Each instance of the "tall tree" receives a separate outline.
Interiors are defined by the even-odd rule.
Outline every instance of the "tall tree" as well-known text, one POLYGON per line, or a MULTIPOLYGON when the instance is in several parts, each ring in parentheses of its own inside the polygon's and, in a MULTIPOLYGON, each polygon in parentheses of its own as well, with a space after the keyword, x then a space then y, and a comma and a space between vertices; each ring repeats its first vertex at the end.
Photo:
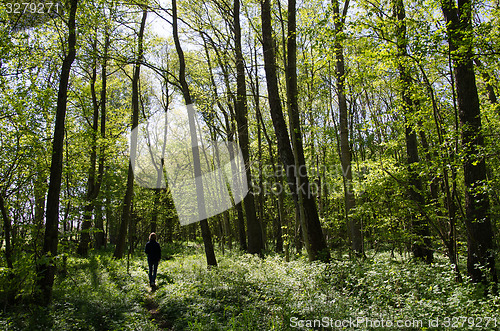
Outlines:
POLYGON ((0 212, 2 216, 3 220, 3 224, 5 241, 5 258, 7 265, 9 269, 14 269, 13 262, 12 251, 11 238, 12 226, 12 222, 9 216, 7 208, 5 203, 3 191, 0 195, 0 212))
MULTIPOLYGON (((157 232, 157 227, 158 217, 160 206, 160 201, 162 189, 160 188, 161 186, 163 175, 163 169, 165 169, 165 155, 167 136, 167 119, 168 109, 170 102, 169 87, 169 83, 166 78, 164 81, 164 91, 162 88, 162 99, 161 103, 164 110, 165 123, 164 125, 162 150, 159 165, 155 161, 153 157, 151 160, 155 168, 157 176, 156 183, 156 187, 154 190, 154 198, 152 216, 150 227, 150 232, 157 232)), ((168 56, 167 59, 167 66, 166 70, 168 71, 168 56)))
POLYGON ((45 229, 43 250, 42 253, 46 258, 42 259, 37 268, 38 277, 37 284, 40 289, 37 300, 41 305, 46 305, 51 301, 52 295, 52 290, 56 268, 54 258, 57 254, 58 242, 59 204, 59 199, 62 177, 62 168, 66 113, 68 88, 71 66, 76 56, 76 16, 78 0, 70 0, 70 8, 68 22, 68 42, 67 53, 64 58, 61 70, 58 93, 54 132, 52 147, 52 152, 50 172, 50 179, 47 200, 45 229))
MULTIPOLYGON (((87 256, 89 245, 91 240, 90 231, 92 224, 92 215, 94 208, 94 200, 98 197, 102 182, 104 170, 104 159, 103 150, 101 149, 101 154, 99 158, 99 168, 96 176, 97 155, 98 145, 98 138, 99 134, 103 137, 105 133, 105 118, 106 74, 105 63, 102 68, 102 82, 101 99, 99 103, 97 99, 97 94, 95 86, 97 78, 97 33, 93 45, 94 61, 93 59, 92 73, 90 85, 93 109, 93 114, 91 132, 91 142, 90 165, 88 174, 87 185, 86 200, 85 204, 80 242, 77 251, 80 256, 87 256), (99 133, 99 109, 101 108, 101 129, 99 133)), ((104 57, 107 57, 108 38, 106 34, 104 57)))
MULTIPOLYGON (((414 125, 408 118, 413 116, 417 110, 417 104, 412 98, 413 90, 412 86, 411 67, 408 61, 406 26, 406 14, 403 0, 395 0, 395 12, 397 20, 396 30, 397 46, 397 59, 402 100, 402 106, 405 116, 405 134, 409 183, 409 191, 410 197, 418 206, 417 210, 425 204, 425 198, 422 192, 423 185, 416 168, 419 162, 419 157, 417 140, 417 136, 414 125)), ((430 264, 433 259, 433 253, 430 247, 430 230, 424 216, 418 213, 412 217, 412 225, 414 236, 412 243, 412 248, 414 257, 425 261, 430 264)))
MULTIPOLYGON (((102 79, 101 96, 100 100, 101 104, 100 135, 102 139, 106 139, 106 117, 107 95, 107 71, 108 51, 110 44, 110 38, 109 33, 106 26, 105 30, 103 60, 101 72, 102 79)), ((97 230, 95 238, 95 247, 98 248, 105 244, 105 239, 104 226, 103 222, 102 217, 97 217, 95 226, 97 230)), ((103 143, 100 150, 99 169, 99 175, 100 177, 98 182, 99 184, 98 186, 100 190, 104 174, 105 148, 103 143)), ((94 192, 95 198, 99 192, 94 192)))
POLYGON ((297 194, 302 194, 302 198, 304 214, 304 237, 306 242, 306 246, 310 260, 320 260, 327 261, 331 258, 323 235, 314 197, 310 192, 310 188, 305 168, 305 164, 298 163, 298 168, 296 165, 285 120, 283 114, 276 70, 276 60, 272 32, 271 11, 270 0, 261 0, 262 39, 264 58, 264 63, 271 116, 277 139, 279 155, 287 173, 287 180, 297 207, 300 202, 297 194), (297 177, 301 172, 302 176, 299 187, 298 182, 297 177))
MULTIPOLYGON (((191 143, 193 156, 194 178, 200 178, 202 174, 201 171, 200 154, 197 139, 195 119, 195 111, 190 92, 185 76, 186 68, 184 54, 179 40, 178 25, 177 0, 172 0, 172 16, 173 36, 175 45, 179 60, 179 81, 186 106, 188 113, 188 118, 191 137, 191 143)), ((217 266, 217 263, 214 251, 210 229, 207 219, 200 220, 200 226, 204 243, 207 265, 212 266, 217 266)), ((203 184, 200 180, 196 180, 197 204, 199 215, 206 215, 203 188, 203 184)))
POLYGON ((346 98, 344 48, 343 46, 344 40, 344 29, 346 16, 349 4, 349 0, 345 1, 342 14, 340 13, 339 0, 332 0, 332 6, 334 18, 334 30, 335 34, 334 47, 336 62, 336 68, 335 72, 339 110, 340 148, 340 155, 344 185, 344 197, 346 218, 349 226, 351 242, 351 246, 354 252, 361 255, 363 252, 363 237, 361 229, 361 220, 351 215, 356 205, 352 182, 352 164, 351 160, 352 156, 349 139, 349 112, 346 98))
POLYGON ((489 199, 488 195, 485 158, 480 155, 484 143, 481 120, 480 106, 473 63, 473 31, 472 22, 473 4, 471 0, 459 0, 457 5, 454 0, 442 0, 441 5, 447 25, 447 34, 449 46, 453 61, 453 71, 457 97, 457 102, 461 128, 465 190, 465 223, 467 231, 467 243, 468 247, 467 266, 468 273, 474 282, 487 281, 489 275, 491 280, 497 281, 493 248, 493 234, 489 209, 489 199))
POLYGON ((236 95, 235 112, 238 131, 238 139, 244 162, 248 186, 250 191, 243 200, 245 208, 247 226, 248 248, 248 252, 252 254, 261 254, 264 247, 261 224, 256 215, 254 196, 252 189, 252 176, 250 168, 249 143, 248 124, 248 116, 245 75, 245 67, 241 42, 240 9, 240 0, 234 0, 234 7, 233 11, 234 19, 233 23, 234 27, 235 47, 237 92, 236 95))
POLYGON ((125 251, 127 232, 131 218, 131 210, 134 191, 134 175, 133 170, 137 146, 137 130, 133 130, 138 126, 139 112, 139 89, 140 69, 144 54, 143 53, 143 40, 144 32, 147 16, 147 10, 145 6, 142 10, 142 17, 138 37, 138 50, 137 57, 135 62, 132 83, 132 117, 131 130, 132 134, 130 148, 130 159, 128 169, 126 192, 124 197, 120 227, 116 245, 114 253, 114 257, 118 259, 122 258, 125 251))
MULTIPOLYGON (((210 78, 214 95, 217 96, 218 94, 217 84, 214 77, 207 41, 208 40, 216 54, 216 60, 222 72, 226 89, 227 111, 218 97, 217 99, 217 105, 224 118, 226 138, 229 143, 229 152, 230 158, 234 158, 234 151, 232 147, 234 142, 234 138, 236 129, 234 122, 234 110, 232 106, 235 102, 230 83, 228 65, 223 64, 222 55, 214 41, 205 34, 201 33, 204 43, 206 56, 210 73, 210 78)), ((242 202, 240 201, 235 207, 237 214, 237 228, 240 250, 247 251, 247 245, 245 223, 243 212, 242 202)), ((232 172, 237 171, 235 164, 231 162, 232 172)), ((235 185, 239 185, 237 182, 239 178, 233 178, 235 185)))

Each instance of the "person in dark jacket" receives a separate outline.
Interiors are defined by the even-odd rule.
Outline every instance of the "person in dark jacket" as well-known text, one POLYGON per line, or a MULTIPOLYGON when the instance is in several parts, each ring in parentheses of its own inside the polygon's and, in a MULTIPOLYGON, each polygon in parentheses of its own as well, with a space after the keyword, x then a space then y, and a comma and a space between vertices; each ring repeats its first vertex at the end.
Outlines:
POLYGON ((151 287, 156 287, 155 283, 157 272, 158 265, 161 258, 161 247, 157 241, 157 237, 155 233, 151 233, 149 236, 149 240, 146 244, 145 249, 145 253, 147 254, 147 258, 149 267, 149 280, 151 287))

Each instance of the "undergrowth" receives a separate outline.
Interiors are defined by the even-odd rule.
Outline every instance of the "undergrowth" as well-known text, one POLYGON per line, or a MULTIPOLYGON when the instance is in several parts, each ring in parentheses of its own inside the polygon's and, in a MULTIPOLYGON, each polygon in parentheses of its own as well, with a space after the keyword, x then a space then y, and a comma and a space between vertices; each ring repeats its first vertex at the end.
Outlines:
POLYGON ((87 259, 70 257, 67 261, 67 271, 65 275, 57 274, 54 286, 52 304, 48 307, 40 307, 30 302, 30 298, 20 298, 20 303, 7 309, 0 316, 0 329, 5 330, 157 330, 156 326, 149 319, 143 307, 144 300, 148 292, 147 281, 147 266, 140 258, 131 259, 128 273, 125 260, 118 261, 112 258, 110 252, 93 252, 87 259))
POLYGON ((156 296, 163 316, 170 321, 171 328, 177 330, 288 330, 301 325, 306 329, 309 322, 313 329, 335 326, 335 322, 364 319, 364 323, 350 324, 353 329, 377 329, 377 321, 385 320, 414 322, 407 329, 423 329, 428 326, 428 320, 440 321, 440 330, 446 329, 446 321, 450 322, 450 328, 454 327, 477 329, 477 323, 482 319, 482 329, 495 329, 495 321, 488 318, 497 318, 496 325, 500 325, 500 297, 492 295, 484 295, 484 288, 469 282, 456 283, 452 267, 444 259, 430 266, 419 263, 392 259, 389 254, 381 253, 371 260, 359 261, 336 261, 329 264, 308 262, 302 258, 286 263, 281 256, 271 256, 264 259, 249 255, 231 254, 219 257, 218 268, 207 269, 202 254, 188 256, 163 263, 159 272, 167 281, 162 284, 156 296), (453 325, 453 318, 468 317, 467 323, 453 325), (314 327, 313 320, 321 323, 314 327), (487 328, 485 317, 490 322, 487 328))
POLYGON ((371 259, 362 261, 345 259, 328 264, 316 262, 311 263, 300 257, 287 263, 279 255, 269 256, 264 259, 234 251, 226 251, 225 255, 218 254, 218 267, 207 268, 202 248, 193 245, 186 247, 166 246, 163 254, 168 258, 160 263, 157 282, 159 289, 152 294, 148 286, 146 259, 142 255, 131 258, 128 270, 126 260, 114 260, 109 252, 92 252, 88 259, 68 258, 66 275, 58 275, 55 281, 53 303, 47 308, 40 308, 21 298, 17 304, 4 309, 0 316, 0 329, 11 330, 250 330, 289 330, 296 326, 304 326, 298 329, 329 329, 337 321, 358 321, 363 317, 365 323, 344 325, 348 329, 381 329, 376 321, 422 321, 422 324, 413 324, 405 329, 427 329, 429 320, 440 321, 438 329, 477 329, 477 322, 482 319, 482 329, 497 329, 500 324, 500 297, 486 292, 484 287, 467 282, 457 283, 452 268, 446 260, 440 258, 431 266, 401 258, 391 258, 389 253, 380 253, 371 259), (449 328, 444 327, 448 318, 449 328))

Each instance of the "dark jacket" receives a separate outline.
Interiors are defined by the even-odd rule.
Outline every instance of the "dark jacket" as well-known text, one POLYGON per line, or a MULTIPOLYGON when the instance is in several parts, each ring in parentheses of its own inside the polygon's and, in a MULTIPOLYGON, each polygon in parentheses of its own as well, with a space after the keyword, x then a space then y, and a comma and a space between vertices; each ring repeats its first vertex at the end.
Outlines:
POLYGON ((145 252, 148 256, 148 262, 155 263, 159 262, 161 258, 161 249, 159 244, 155 241, 148 241, 145 247, 145 252))

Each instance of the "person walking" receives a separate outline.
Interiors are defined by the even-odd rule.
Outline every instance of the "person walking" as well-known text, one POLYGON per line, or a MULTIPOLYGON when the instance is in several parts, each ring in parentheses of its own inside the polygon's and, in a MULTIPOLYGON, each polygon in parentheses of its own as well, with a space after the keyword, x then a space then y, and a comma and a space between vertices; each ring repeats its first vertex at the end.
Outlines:
POLYGON ((157 237, 154 232, 149 235, 149 240, 146 244, 145 249, 145 253, 147 254, 147 258, 149 269, 149 273, 148 273, 150 285, 153 289, 156 285, 155 282, 156 278, 158 265, 161 258, 161 247, 157 241, 157 237))

